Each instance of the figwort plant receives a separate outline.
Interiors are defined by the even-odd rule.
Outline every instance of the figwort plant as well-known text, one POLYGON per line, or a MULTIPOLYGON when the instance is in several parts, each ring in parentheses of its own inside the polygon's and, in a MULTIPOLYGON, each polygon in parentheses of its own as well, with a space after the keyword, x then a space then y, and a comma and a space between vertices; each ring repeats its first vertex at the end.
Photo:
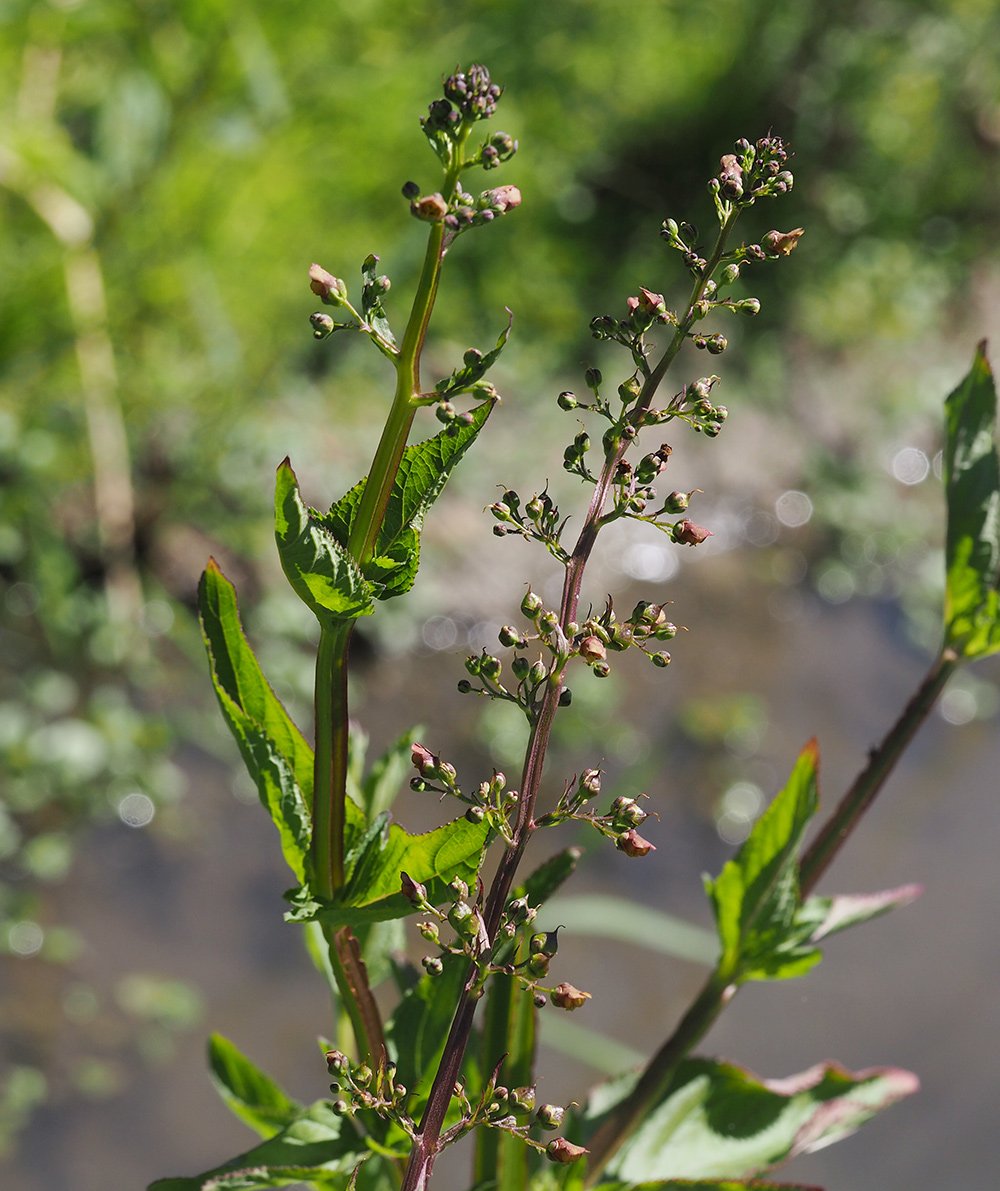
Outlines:
POLYGON ((718 229, 704 243, 692 223, 665 220, 660 234, 689 277, 690 292, 675 309, 655 290, 640 288, 619 313, 592 320, 594 338, 620 347, 623 363, 613 382, 591 367, 581 393, 561 392, 557 404, 588 424, 565 448, 562 465, 586 485, 591 497, 574 536, 546 488, 525 498, 510 489, 491 505, 495 534, 539 542, 564 572, 558 608, 529 589, 498 637, 502 650, 469 657, 459 691, 511 704, 528 722, 528 744, 519 780, 494 772, 469 784, 437 753, 407 735, 363 777, 358 749, 351 749, 347 700, 348 654, 355 622, 415 582, 422 522, 450 474, 483 429, 498 397, 485 375, 508 341, 509 322, 490 351, 468 350, 453 373, 429 385, 421 378, 421 359, 445 257, 460 236, 512 213, 522 200, 515 185, 468 191, 466 178, 510 160, 518 143, 505 132, 480 133, 502 96, 483 66, 450 75, 421 125, 444 170, 439 190, 402 187, 413 217, 427 225, 428 245, 406 325, 397 340, 383 305, 390 286, 373 255, 364 260, 359 298, 342 280, 314 264, 309 283, 326 308, 310 319, 318 339, 349 331, 367 336, 396 372, 395 391, 369 474, 323 513, 306 507, 287 458, 277 469, 276 543, 288 582, 318 620, 314 747, 310 747, 269 686, 242 631, 233 588, 212 561, 200 587, 201 618, 216 694, 296 879, 287 920, 303 924, 312 957, 329 982, 337 1008, 336 1044, 324 1044, 331 1093, 308 1106, 295 1102, 223 1037, 210 1041, 211 1068, 226 1103, 265 1140, 200 1177, 159 1180, 157 1191, 283 1186, 424 1189, 442 1149, 473 1133, 471 1186, 485 1190, 774 1186, 751 1180, 795 1153, 833 1141, 917 1086, 906 1071, 821 1065, 789 1080, 765 1083, 734 1066, 691 1053, 744 982, 798 978, 818 963, 824 938, 912 900, 914 886, 864 896, 820 897, 812 889, 875 796, 955 667, 999 650, 1000 492, 994 434, 996 397, 984 351, 946 404, 947 572, 943 645, 919 689, 808 849, 802 839, 817 808, 818 747, 811 741, 740 850, 706 886, 718 931, 718 959, 696 999, 640 1072, 626 1072, 569 1107, 536 1102, 534 1060, 537 1013, 576 1010, 590 998, 558 972, 558 930, 539 928, 539 909, 575 868, 576 850, 558 851, 528 874, 520 872, 526 846, 544 828, 586 823, 629 857, 647 858, 645 794, 602 797, 600 770, 588 767, 541 796, 553 720, 570 702, 570 675, 607 676, 614 656, 633 649, 664 669, 676 629, 662 605, 641 600, 627 615, 581 606, 581 582, 602 529, 624 517, 643 521, 681 548, 701 545, 711 533, 688 516, 696 493, 671 490, 665 427, 717 437, 728 419, 713 373, 664 388, 664 380, 686 342, 714 359, 727 349, 723 319, 758 316, 757 298, 729 296, 734 283, 791 256, 804 232, 759 229, 746 241, 735 238, 740 219, 792 189, 788 147, 777 136, 738 141, 707 186, 718 229), (455 799, 460 815, 429 834, 411 835, 387 811, 409 765, 416 771, 409 786, 455 799), (388 949, 378 924, 412 915, 428 949, 420 972, 388 949), (372 995, 369 966, 391 960, 400 998, 387 1019, 372 995), (426 406, 444 426, 436 435, 408 445, 414 416, 426 406), (481 875, 489 848, 498 853, 488 881, 481 875))

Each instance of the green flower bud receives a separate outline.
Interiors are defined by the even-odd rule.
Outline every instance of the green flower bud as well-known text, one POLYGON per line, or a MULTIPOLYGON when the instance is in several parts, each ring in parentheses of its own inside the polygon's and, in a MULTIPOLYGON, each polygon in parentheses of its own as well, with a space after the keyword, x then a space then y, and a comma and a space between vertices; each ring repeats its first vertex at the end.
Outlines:
POLYGON ((363 1064, 355 1069, 353 1076, 356 1083, 362 1087, 367 1087, 373 1077, 372 1071, 367 1065, 363 1064))
POLYGON ((585 379, 589 388, 594 389, 598 388, 604 379, 600 370, 596 368, 588 368, 585 373, 585 379))
POLYGON ((575 436, 573 445, 577 453, 581 455, 590 450, 590 437, 588 433, 584 431, 575 436))
POLYGON ((418 923, 418 931, 424 940, 433 943, 438 943, 440 938, 438 925, 435 922, 426 921, 418 923))
POLYGON ((422 958, 421 963, 428 975, 435 977, 441 975, 443 968, 442 960, 438 957, 434 956, 426 956, 422 958))
POLYGON ((538 626, 541 632, 546 633, 550 633, 554 631, 559 623, 558 615, 553 611, 547 611, 539 619, 538 626))
POLYGON ((564 688, 560 693, 558 704, 561 707, 566 707, 572 704, 572 691, 568 688, 564 688))
POLYGON ((472 684, 467 679, 463 679, 458 682, 457 686, 458 692, 464 694, 471 693, 473 689, 472 684))
POLYGON ((723 267, 720 273, 720 280, 722 284, 731 284, 738 280, 740 273, 739 265, 735 263, 729 263, 723 267))
POLYGON ((665 511, 669 513, 680 513, 686 511, 689 505, 689 498, 690 494, 678 491, 674 491, 665 499, 665 511))
POLYGON ((565 1115, 565 1109, 561 1106, 548 1103, 544 1103, 538 1107, 535 1118, 538 1124, 547 1129, 557 1129, 561 1124, 565 1115))
POLYGON ((437 419, 444 424, 449 424, 454 421, 457 415, 457 411, 452 403, 447 401, 442 401, 437 404, 435 411, 435 415, 437 419))
POLYGON ((337 1050, 330 1050, 325 1053, 325 1058, 328 1070, 331 1075, 341 1075, 345 1073, 349 1070, 350 1065, 346 1055, 337 1050))
POLYGON ((474 806, 467 809, 464 816, 467 821, 472 824, 478 824, 484 821, 486 812, 484 808, 480 806, 474 806))
POLYGON ((521 643, 522 639, 518 631, 512 626, 506 625, 501 627, 498 636, 499 643, 506 647, 513 647, 521 643))
POLYGON ((529 1113, 535 1111, 536 1091, 535 1086, 523 1086, 512 1089, 510 1096, 510 1104, 518 1113, 529 1113))
POLYGON ((546 679, 548 672, 546 665, 540 660, 531 665, 528 677, 528 682, 533 686, 537 686, 546 679))
POLYGON ((511 670, 515 677, 519 682, 523 681, 527 678, 531 668, 531 664, 528 658, 522 655, 517 655, 511 661, 511 670))
POLYGON ((543 607, 542 599, 536 594, 529 590, 523 598, 520 605, 522 613, 528 617, 534 619, 543 607))
POLYGON ((408 200, 412 200, 418 197, 420 190, 419 184, 411 180, 403 184, 402 191, 402 196, 408 200))
POLYGON ((557 397, 557 403, 561 409, 568 411, 575 409, 579 403, 574 393, 570 391, 564 391, 557 397))
POLYGON ((654 665, 660 668, 665 668, 671 663, 671 655, 665 651, 650 653, 650 659, 654 665))
POLYGON ((526 512, 532 520, 536 520, 542 516, 544 509, 542 503, 536 495, 530 500, 526 506, 526 512))
POLYGON ((469 367, 473 367, 481 363, 483 356, 482 352, 475 348, 469 348, 463 355, 463 363, 469 367))
POLYGON ((591 666, 591 671, 597 678, 605 678, 609 676, 611 667, 606 661, 600 661, 591 666))
POLYGON ((448 887, 451 893, 458 899, 463 900, 468 898, 469 894, 469 887, 467 883, 461 879, 456 877, 450 882, 448 887))
POLYGON ((759 314, 761 307, 760 299, 754 298, 747 298, 736 303, 734 308, 738 311, 748 316, 753 317, 759 314))
POLYGON ((722 353, 728 345, 728 341, 724 335, 720 334, 714 334, 707 339, 706 344, 708 351, 712 354, 717 355, 722 353))
POLYGON ((334 1101, 331 1107, 335 1114, 339 1116, 344 1116, 348 1114, 350 1110, 350 1106, 346 1100, 341 1098, 334 1101))
POLYGON ((531 975, 535 977, 544 977, 548 972, 550 961, 548 957, 540 953, 536 953, 529 956, 528 963, 528 968, 531 975))
POLYGON ((328 315, 322 312, 317 312, 309 316, 309 320, 313 330, 314 338, 321 340, 332 334, 335 329, 335 324, 333 319, 328 315))
POLYGON ((491 655, 485 655, 482 659, 480 673, 487 679, 494 682, 500 677, 502 670, 502 664, 499 658, 491 655))

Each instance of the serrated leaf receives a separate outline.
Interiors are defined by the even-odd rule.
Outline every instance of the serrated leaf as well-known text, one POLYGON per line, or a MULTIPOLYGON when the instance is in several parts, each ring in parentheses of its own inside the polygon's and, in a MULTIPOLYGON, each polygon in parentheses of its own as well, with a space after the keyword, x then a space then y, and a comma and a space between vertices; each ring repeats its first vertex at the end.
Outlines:
POLYGON ((988 656, 1000 649, 1000 465, 996 443, 997 398, 993 375, 985 351, 985 343, 980 344, 969 373, 946 400, 946 444, 944 454, 944 476, 947 504, 945 623, 945 642, 967 660, 988 656))
POLYGON ((362 311, 368 323, 384 341, 394 347, 396 342, 386 316, 382 301, 382 289, 377 283, 379 257, 370 253, 365 259, 362 265, 363 286, 362 291, 362 311))
POLYGON ((215 1085, 221 1097, 234 1114, 262 1137, 269 1138, 292 1122, 303 1111, 303 1106, 286 1095, 274 1081, 241 1053, 233 1043, 218 1033, 213 1033, 209 1039, 208 1050, 209 1065, 215 1085))
POLYGON ((454 370, 450 376, 437 382, 435 386, 435 393, 442 399, 467 391, 483 377, 499 356, 508 342, 512 327, 513 315, 509 308, 505 308, 508 318, 507 325, 499 336, 494 349, 466 363, 454 370))
POLYGON ((404 871, 426 886, 430 900, 437 904, 448 898, 448 882, 457 877, 471 884, 475 881, 489 829, 486 823, 470 823, 462 817, 424 834, 412 835, 383 816, 368 830, 363 841, 348 854, 347 861, 353 864, 344 887, 331 902, 319 903, 307 888, 288 894, 294 909, 285 915, 288 921, 310 921, 318 918, 330 927, 351 926, 403 917, 413 912, 413 908, 400 891, 400 873, 404 871))
POLYGON ((909 884, 889 890, 866 894, 825 897, 815 896, 808 899, 800 910, 799 919, 814 923, 809 937, 811 942, 818 942, 853 926, 867 922, 892 910, 912 903, 923 891, 923 886, 916 884, 909 884))
MULTIPOLYGON (((821 1064, 786 1080, 761 1080, 741 1068, 714 1060, 694 1058, 681 1063, 659 1103, 646 1116, 607 1167, 607 1175, 628 1182, 655 1179, 736 1179, 753 1177, 798 1154, 807 1153, 847 1136, 880 1110, 917 1090, 919 1081, 910 1073, 899 1069, 879 1068, 852 1073, 834 1064, 821 1064)), ((584 1145, 608 1111, 628 1093, 636 1077, 631 1075, 595 1089, 579 1121, 574 1121, 568 1135, 584 1145)))
POLYGON ((328 1180, 334 1173, 348 1175, 368 1152, 353 1125, 344 1118, 337 1116, 328 1102, 318 1101, 303 1110, 297 1118, 279 1133, 250 1150, 200 1175, 189 1177, 160 1179, 150 1185, 148 1191, 231 1191, 256 1188, 293 1185, 304 1180, 328 1180))
POLYGON ((199 582, 199 605, 202 633, 209 659, 212 681, 223 715, 233 734, 265 808, 279 830, 283 856, 299 881, 305 881, 311 831, 310 812, 313 781, 313 753, 265 678, 242 630, 235 590, 212 559, 199 582))
POLYGON ((808 944, 809 927, 795 919, 800 905, 795 857, 806 826, 818 807, 817 780, 818 750, 814 740, 801 753, 788 782, 757 822, 734 858, 726 863, 717 879, 706 879, 706 887, 714 912, 721 945, 719 968, 723 978, 734 981, 787 978, 801 974, 820 960, 820 953, 808 944))
MULTIPOLYGON (((472 422, 468 425, 453 425, 429 439, 411 445, 404 450, 371 562, 364 567, 365 577, 378 586, 377 598, 384 600, 405 593, 413 586, 419 563, 419 535, 426 513, 442 491, 452 471, 478 435, 495 403, 488 400, 471 410, 472 422)), ((330 511, 318 519, 320 524, 346 549, 367 479, 363 479, 331 507, 330 511)))
POLYGON ((308 508, 301 499, 295 474, 286 458, 277 469, 275 499, 275 533, 281 564, 292 588, 323 624, 355 619, 373 612, 377 588, 363 576, 359 567, 347 550, 324 525, 320 516, 308 508))

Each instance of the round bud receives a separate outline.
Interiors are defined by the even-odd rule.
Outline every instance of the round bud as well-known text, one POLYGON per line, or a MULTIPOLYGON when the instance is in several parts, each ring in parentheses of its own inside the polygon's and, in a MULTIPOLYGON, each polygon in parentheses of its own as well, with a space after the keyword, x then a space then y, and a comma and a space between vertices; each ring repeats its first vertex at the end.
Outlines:
POLYGON ((332 1109, 336 1115, 341 1116, 347 1115, 349 1111, 349 1105, 347 1101, 341 1098, 339 1098, 332 1103, 332 1109))
POLYGON ((472 806, 467 809, 465 813, 465 818, 469 823, 474 824, 482 823, 485 818, 485 809, 480 806, 472 806))
POLYGON ((418 929, 420 934, 424 940, 433 943, 439 942, 439 929, 436 923, 425 921, 418 924, 418 929))
POLYGON ((544 1103, 538 1107, 535 1118, 538 1124, 547 1129, 557 1129, 561 1124, 565 1115, 565 1109, 558 1105, 544 1103))
POLYGON ((408 200, 413 200, 419 195, 420 191, 419 184, 411 180, 404 183, 402 190, 402 196, 408 200))
POLYGON ((565 688, 561 691, 558 703, 559 707, 566 707, 570 705, 572 701, 572 692, 569 688, 565 688))
POLYGON ((317 339, 323 339, 327 337, 334 331, 335 327, 334 320, 328 315, 322 312, 317 312, 309 316, 309 320, 313 330, 314 337, 317 339))
POLYGON ((606 678, 610 673, 611 666, 605 661, 600 661, 591 666, 591 671, 597 678, 606 678))
POLYGON ((560 623, 556 612, 549 610, 542 614, 538 622, 538 626, 541 632, 546 633, 552 633, 560 623))
POLYGON ((665 511, 669 513, 680 513, 686 511, 689 505, 689 494, 678 491, 674 491, 666 498, 665 505, 665 511))
POLYGON ((526 680, 531 668, 531 664, 527 658, 522 655, 517 655, 511 661, 511 670, 518 682, 526 680))
POLYGON ((528 682, 533 686, 537 686, 546 679, 548 672, 546 665, 540 659, 531 666, 528 677, 528 682))
POLYGON ((424 956, 421 961, 422 965, 429 976, 435 977, 440 975, 443 970, 443 964, 441 958, 434 956, 424 956))
POLYGON ((522 599, 520 607, 524 615, 534 619, 542 609, 543 605, 541 598, 535 593, 529 590, 522 599))
POLYGON ((538 520, 544 512, 544 507, 539 499, 536 495, 526 504, 526 513, 534 520, 538 520))
POLYGON ((467 679, 463 679, 458 682, 457 686, 458 692, 464 694, 471 693, 473 689, 472 684, 467 679))
POLYGON ((585 375, 585 379, 589 388, 596 389, 601 385, 603 378, 601 371, 596 368, 587 368, 585 375))
POLYGON ((480 674, 490 681, 495 681, 499 678, 502 671, 502 665, 500 659, 491 655, 486 655, 482 660, 480 674))
POLYGON ((569 411, 577 408, 579 403, 574 393, 570 391, 565 391, 560 393, 557 399, 557 403, 561 409, 569 411))
POLYGON ((660 668, 665 668, 670 664, 671 656, 667 651, 652 653, 650 659, 654 665, 660 668))
POLYGON ((739 265, 735 263, 729 263, 723 267, 720 273, 720 280, 722 284, 731 284, 738 280, 740 273, 739 265))
POLYGON ((511 626, 506 625, 501 627, 498 636, 499 643, 506 647, 513 647, 519 644, 522 639, 517 630, 511 626))
POLYGON ((474 348, 470 348, 463 354, 463 361, 466 366, 472 367, 481 363, 483 357, 482 352, 474 348))

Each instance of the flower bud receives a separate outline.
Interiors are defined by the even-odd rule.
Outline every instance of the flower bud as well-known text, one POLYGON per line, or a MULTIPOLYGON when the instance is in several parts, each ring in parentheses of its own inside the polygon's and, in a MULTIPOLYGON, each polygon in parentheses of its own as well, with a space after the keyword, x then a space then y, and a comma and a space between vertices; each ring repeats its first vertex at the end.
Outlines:
POLYGON ((498 214, 503 214, 521 205, 522 198, 520 190, 515 185, 506 185, 487 191, 481 196, 488 208, 498 214))
POLYGON ((472 685, 466 678, 458 681, 457 688, 459 693, 465 694, 470 693, 473 689, 472 685))
POLYGON ((551 1002, 558 1007, 569 1011, 573 1011, 583 1006, 587 1000, 591 999, 591 994, 580 990, 568 982, 561 982, 553 991, 551 995, 551 1002))
POLYGON ((522 655, 517 655, 511 661, 511 669, 514 676, 519 682, 523 681, 527 678, 531 668, 531 664, 528 658, 522 655))
POLYGON ((692 546, 698 545, 704 542, 709 536, 713 536, 711 531, 695 524, 691 520, 685 519, 673 527, 673 538, 675 542, 692 546))
POLYGON ((667 667, 671 661, 671 656, 669 652, 663 651, 655 652, 649 655, 650 659, 654 666, 661 668, 667 667))
POLYGON ((418 930, 421 936, 425 941, 433 943, 438 943, 440 938, 439 929, 435 922, 425 921, 418 924, 418 930))
POLYGON ((710 354, 718 355, 724 351, 728 345, 728 340, 723 334, 715 334, 707 338, 706 342, 706 346, 710 354))
POLYGON ((506 625, 501 627, 498 636, 499 643, 506 647, 514 647, 521 643, 522 639, 520 633, 512 626, 506 625))
POLYGON ((441 975, 443 971, 443 962, 439 957, 433 956, 426 956, 422 958, 421 963, 428 975, 434 977, 441 975))
POLYGON ((613 802, 610 809, 610 813, 618 823, 633 827, 639 826, 648 816, 635 799, 625 796, 619 796, 613 802))
POLYGON ((563 1121, 565 1110, 562 1106, 548 1103, 544 1103, 538 1107, 535 1119, 538 1124, 547 1129, 557 1129, 563 1121))
POLYGON ((533 1112, 535 1108, 536 1090, 534 1086, 523 1086, 512 1089, 510 1093, 510 1104, 518 1113, 528 1113, 533 1112))
POLYGON ((347 1101, 339 1097, 337 1100, 333 1101, 331 1106, 334 1113, 339 1116, 344 1116, 348 1114, 350 1107, 347 1101))
POLYGON ((313 329, 314 338, 321 340, 332 334, 335 329, 335 324, 333 319, 328 315, 322 312, 317 312, 310 315, 309 321, 313 329))
POLYGON ((610 665, 605 661, 598 661, 591 666, 591 671, 597 678, 605 678, 609 676, 610 672, 610 665))
POLYGON ((568 688, 564 688, 560 693, 558 704, 561 707, 566 707, 572 704, 572 691, 568 688))
POLYGON ((348 1071, 350 1065, 346 1055, 337 1050, 330 1050, 325 1053, 325 1058, 328 1070, 331 1075, 342 1075, 348 1071))
POLYGON ((582 639, 579 645, 579 654, 588 664, 605 660, 607 655, 605 646, 598 637, 591 635, 582 639))
POLYGON ((579 403, 574 393, 570 391, 562 391, 557 398, 557 403, 561 409, 569 411, 577 408, 579 403))
POLYGON ((344 281, 334 276, 314 262, 309 269, 310 288, 314 294, 321 297, 324 303, 336 306, 341 305, 347 296, 347 288, 344 281))
POLYGON ((539 932, 532 935, 529 941, 529 951, 533 954, 542 954, 549 958, 553 957, 558 952, 558 931, 563 928, 561 926, 550 932, 539 932))
POLYGON ((572 1143, 563 1138, 557 1138, 548 1144, 546 1148, 546 1156, 552 1161, 559 1164, 571 1164, 589 1152, 586 1148, 572 1143))
POLYGON ((734 309, 741 313, 750 317, 754 317, 759 314, 761 307, 760 299, 754 298, 748 298, 735 303, 734 309))
POLYGON ((537 686, 546 679, 548 672, 546 665, 540 659, 531 666, 528 677, 528 682, 533 686, 537 686))
POLYGON ((456 877, 450 882, 448 887, 451 893, 458 899, 464 900, 468 898, 469 894, 469 885, 463 880, 456 877))
POLYGON ((632 828, 619 837, 616 841, 616 847, 626 855, 633 858, 644 857, 651 851, 655 850, 655 846, 639 834, 636 829, 632 828))
POLYGON ((402 190, 402 196, 408 200, 413 200, 419 196, 420 189, 419 184, 411 180, 404 183, 402 190))
POLYGON ((738 264, 734 263, 729 263, 722 268, 720 272, 720 283, 726 285, 734 283, 740 277, 740 268, 738 264))
POLYGON ((772 256, 788 256, 794 251, 800 238, 804 233, 804 228, 797 228, 785 233, 774 230, 770 231, 763 237, 761 244, 766 254, 772 256))
POLYGON ((475 934, 477 930, 477 925, 473 908, 466 902, 460 900, 453 905, 447 915, 449 922, 458 935, 468 938, 475 934))
POLYGON ((373 1077, 373 1073, 370 1067, 365 1064, 361 1064, 353 1073, 354 1081, 362 1087, 367 1087, 373 1077))
POLYGON ((550 961, 549 957, 541 953, 535 953, 530 955, 527 964, 530 974, 535 977, 544 977, 548 972, 550 961))
POLYGON ((418 907, 427 905, 427 891, 425 885, 418 881, 413 880, 406 871, 400 871, 401 893, 413 905, 418 907))
POLYGON ((559 619, 557 613, 551 610, 543 613, 538 622, 539 630, 543 633, 551 633, 556 629, 559 624, 559 619))
POLYGON ((414 743, 411 747, 411 763, 421 776, 434 776, 438 763, 438 758, 420 743, 414 743))
POLYGON ((472 806, 467 809, 464 818, 470 823, 475 825, 484 822, 486 812, 484 808, 480 806, 472 806))
POLYGON ((534 619, 541 610, 543 606, 541 598, 535 593, 529 590, 522 599, 520 607, 523 614, 528 617, 534 619))
POLYGON ((594 389, 598 388, 601 384, 603 379, 601 371, 596 368, 588 368, 585 373, 585 380, 589 388, 594 389))
POLYGON ((492 655, 487 655, 482 658, 480 674, 487 679, 494 682, 499 678, 502 671, 502 664, 499 658, 492 655))
POLYGON ((541 993, 535 993, 532 998, 533 1004, 536 1009, 541 1009, 545 1007, 547 1003, 547 999, 545 995, 541 993))
POLYGON ((680 513, 686 511, 689 505, 689 494, 678 491, 674 491, 665 499, 665 511, 669 513, 680 513))
POLYGON ((411 213, 418 219, 425 222, 434 223, 441 222, 448 213, 448 204, 440 193, 435 193, 428 196, 414 199, 411 203, 411 213))

